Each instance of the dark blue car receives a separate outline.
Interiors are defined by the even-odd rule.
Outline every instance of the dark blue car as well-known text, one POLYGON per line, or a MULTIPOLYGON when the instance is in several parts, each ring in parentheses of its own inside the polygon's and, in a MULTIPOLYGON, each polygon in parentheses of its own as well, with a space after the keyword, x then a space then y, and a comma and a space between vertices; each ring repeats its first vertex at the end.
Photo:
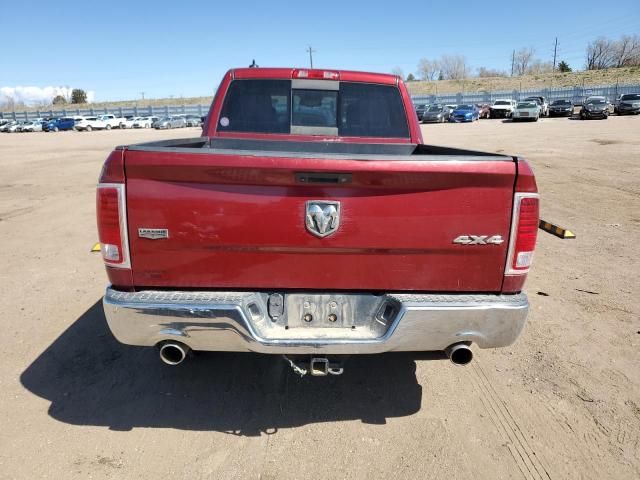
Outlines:
POLYGON ((452 122, 472 122, 479 119, 479 112, 478 108, 474 105, 468 104, 469 105, 458 105, 454 111, 450 114, 449 121, 452 122))
POLYGON ((74 119, 69 117, 65 117, 63 118, 53 119, 43 125, 43 130, 48 131, 56 131, 73 130, 75 123, 74 119))

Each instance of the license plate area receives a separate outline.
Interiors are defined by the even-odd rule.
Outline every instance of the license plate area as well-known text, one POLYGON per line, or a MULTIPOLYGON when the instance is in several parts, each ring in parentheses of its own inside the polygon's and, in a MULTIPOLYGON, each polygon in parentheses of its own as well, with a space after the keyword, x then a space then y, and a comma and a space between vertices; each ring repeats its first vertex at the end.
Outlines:
POLYGON ((264 310, 255 303, 249 307, 249 318, 262 337, 272 339, 300 339, 319 338, 372 339, 384 336, 401 312, 401 306, 398 301, 385 295, 361 294, 353 294, 277 293, 264 298, 264 310), (251 315, 251 309, 264 311, 265 315, 251 315), (282 308, 266 308, 267 305, 278 306, 282 304, 282 308))

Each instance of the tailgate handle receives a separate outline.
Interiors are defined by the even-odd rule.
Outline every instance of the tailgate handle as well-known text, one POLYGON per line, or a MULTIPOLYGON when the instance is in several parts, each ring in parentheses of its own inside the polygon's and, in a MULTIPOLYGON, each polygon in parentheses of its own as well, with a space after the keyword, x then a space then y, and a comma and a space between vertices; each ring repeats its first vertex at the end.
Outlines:
POLYGON ((351 183, 351 174, 337 173, 325 173, 305 172, 300 173, 296 173, 296 181, 300 183, 317 184, 342 184, 351 183))

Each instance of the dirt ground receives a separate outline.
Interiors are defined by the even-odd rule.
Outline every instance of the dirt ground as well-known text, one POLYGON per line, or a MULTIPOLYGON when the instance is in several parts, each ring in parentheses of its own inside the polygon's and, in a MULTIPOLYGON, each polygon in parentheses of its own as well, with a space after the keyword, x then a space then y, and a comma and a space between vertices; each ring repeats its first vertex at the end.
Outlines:
POLYGON ((197 130, 0 134, 0 319, 0 478, 7 478, 240 478, 244 479, 329 478, 636 479, 640 477, 640 185, 640 117, 612 117, 605 121, 542 120, 536 124, 515 124, 496 120, 422 127, 428 143, 521 154, 533 163, 542 197, 542 218, 570 228, 577 234, 577 240, 561 240, 541 231, 535 261, 527 286, 532 308, 526 332, 510 349, 476 350, 475 360, 465 368, 400 354, 352 359, 342 377, 297 379, 278 358, 248 354, 207 354, 173 369, 161 364, 154 350, 119 345, 109 333, 99 302, 107 280, 99 256, 88 252, 95 241, 94 188, 102 161, 114 145, 199 134, 197 130))

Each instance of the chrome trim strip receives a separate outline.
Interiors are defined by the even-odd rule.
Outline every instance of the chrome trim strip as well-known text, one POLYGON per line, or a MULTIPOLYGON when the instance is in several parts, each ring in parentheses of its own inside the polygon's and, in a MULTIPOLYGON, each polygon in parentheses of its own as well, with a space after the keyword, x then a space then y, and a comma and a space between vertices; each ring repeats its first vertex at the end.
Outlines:
POLYGON ((399 312, 381 336, 365 338, 356 330, 340 329, 276 328, 276 333, 267 337, 269 318, 253 320, 246 307, 260 297, 261 292, 211 292, 165 291, 120 292, 108 287, 103 302, 107 321, 115 337, 123 343, 149 347, 165 340, 178 340, 195 350, 228 351, 250 351, 262 353, 292 353, 359 354, 392 351, 419 351, 442 350, 452 344, 464 341, 476 343, 482 348, 502 347, 513 343, 521 332, 527 317, 528 303, 526 295, 491 295, 387 294, 380 300, 395 302, 400 306, 399 312))
POLYGON ((132 267, 130 261, 127 217, 126 200, 126 188, 124 184, 112 183, 101 183, 97 185, 97 189, 104 188, 115 188, 118 192, 118 200, 119 222, 122 245, 122 250, 123 262, 116 264, 103 261, 105 265, 110 267, 127 269, 132 267))
POLYGON ((507 258, 507 262, 505 266, 505 275, 526 275, 529 271, 530 267, 523 270, 516 270, 512 268, 515 245, 516 238, 515 238, 518 225, 519 216, 520 210, 521 200, 525 198, 535 198, 539 199, 539 193, 534 193, 516 192, 514 195, 514 202, 511 222, 511 226, 507 258))
POLYGON ((290 130, 290 134, 313 135, 334 136, 338 136, 338 128, 336 127, 305 126, 291 125, 290 130))

